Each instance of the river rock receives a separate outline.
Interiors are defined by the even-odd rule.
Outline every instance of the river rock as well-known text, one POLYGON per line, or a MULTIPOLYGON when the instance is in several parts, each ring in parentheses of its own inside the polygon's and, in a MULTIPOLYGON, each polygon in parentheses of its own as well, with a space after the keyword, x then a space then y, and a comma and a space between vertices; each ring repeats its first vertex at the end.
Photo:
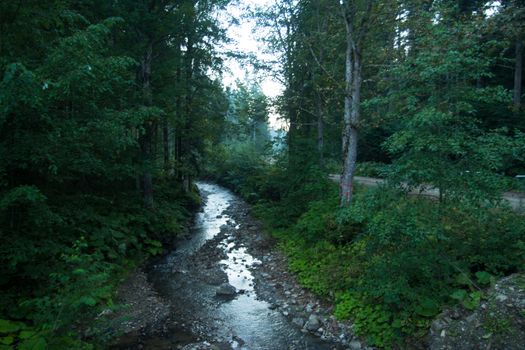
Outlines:
POLYGON ((223 283, 217 288, 216 293, 217 296, 233 296, 236 294, 236 290, 235 287, 234 287, 228 283, 223 283))
POLYGON ((308 303, 305 308, 305 310, 307 313, 311 313, 313 310, 313 305, 314 304, 308 303))
POLYGON ((272 305, 271 303, 268 307, 270 310, 274 310, 278 308, 279 306, 278 304, 274 303, 272 305))
POLYGON ((201 271, 201 274, 200 279, 204 282, 210 285, 215 286, 219 286, 227 282, 227 276, 221 268, 217 266, 212 266, 212 267, 206 270, 201 271))
POLYGON ((321 322, 320 318, 316 315, 315 314, 311 314, 308 319, 304 327, 309 331, 313 332, 317 330, 321 327, 321 322))
POLYGON ((355 350, 361 350, 362 348, 362 344, 357 340, 353 340, 348 344, 350 349, 355 350))
POLYGON ((305 322, 303 318, 297 317, 295 318, 293 318, 292 323, 296 325, 301 328, 303 327, 305 322))
POLYGON ((220 349, 218 347, 207 342, 202 342, 200 343, 195 343, 189 344, 183 347, 182 350, 216 350, 220 349))

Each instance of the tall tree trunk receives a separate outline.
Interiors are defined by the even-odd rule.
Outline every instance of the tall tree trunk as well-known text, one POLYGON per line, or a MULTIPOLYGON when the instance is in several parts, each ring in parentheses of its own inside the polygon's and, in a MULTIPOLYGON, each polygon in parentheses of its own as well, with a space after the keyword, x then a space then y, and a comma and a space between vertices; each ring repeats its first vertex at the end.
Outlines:
POLYGON ((170 170, 170 157, 169 136, 169 127, 167 117, 165 117, 163 121, 163 152, 164 168, 167 176, 169 174, 170 170))
MULTIPOLYGON (((142 178, 143 199, 146 207, 151 209, 153 206, 153 179, 151 169, 153 164, 152 153, 152 145, 154 137, 154 133, 156 126, 153 121, 150 120, 145 122, 144 129, 144 133, 139 137, 139 142, 141 149, 144 172, 142 178)), ((150 41, 141 66, 141 76, 144 101, 145 105, 152 106, 151 78, 151 70, 153 43, 150 41)))
POLYGON ((251 130, 252 138, 252 142, 255 148, 256 144, 256 128, 257 124, 255 120, 252 121, 251 130))
POLYGON ((361 76, 361 66, 360 55, 354 46, 350 37, 347 44, 348 46, 346 56, 346 75, 345 79, 346 83, 345 96, 343 142, 343 169, 340 182, 340 206, 346 206, 351 203, 353 195, 353 179, 356 166, 358 138, 358 125, 360 117, 360 98, 362 77, 361 76))
MULTIPOLYGON (((318 82, 314 96, 316 108, 317 120, 317 148, 319 159, 319 165, 322 169, 324 166, 324 126, 325 104, 321 91, 321 84, 318 82)), ((327 29, 328 20, 327 16, 322 15, 321 1, 317 2, 315 15, 316 17, 317 35, 323 35, 320 33, 326 33, 327 29)), ((317 71, 322 71, 324 62, 324 46, 320 37, 317 41, 319 42, 318 49, 318 58, 314 57, 314 59, 317 63, 317 71)), ((316 56, 315 54, 312 48, 312 55, 316 56)), ((316 74, 314 70, 312 74, 316 74)))
POLYGON ((342 142, 343 168, 340 180, 340 205, 343 206, 347 205, 351 202, 353 189, 353 175, 355 168, 355 158, 356 144, 357 129, 352 125, 353 85, 353 74, 354 68, 353 55, 352 24, 347 3, 344 10, 346 29, 346 47, 345 70, 345 87, 343 127, 342 142))
MULTIPOLYGON (((193 85, 194 69, 197 65, 194 61, 195 58, 194 53, 194 43, 192 35, 190 34, 187 39, 187 46, 185 58, 185 84, 184 129, 187 130, 192 130, 193 96, 193 91, 192 87, 193 85)), ((181 137, 179 145, 181 152, 181 159, 188 164, 184 164, 184 168, 190 167, 193 158, 188 154, 186 154, 186 149, 191 147, 191 144, 186 145, 186 142, 192 143, 190 138, 183 139, 183 132, 181 132, 180 137, 181 137)), ((187 172, 182 174, 183 182, 183 189, 187 192, 189 192, 191 188, 191 174, 187 172)))
MULTIPOLYGON (((175 176, 177 181, 182 185, 182 173, 181 169, 182 159, 182 127, 184 123, 182 119, 184 118, 183 112, 181 92, 178 92, 175 101, 177 114, 178 124, 175 130, 174 145, 175 152, 174 156, 175 164, 175 176)), ((179 55, 180 62, 176 72, 176 80, 178 85, 181 86, 183 82, 182 81, 182 59, 179 55)), ((179 54, 180 56, 180 49, 179 54)))
POLYGON ((150 121, 144 125, 144 131, 139 140, 139 142, 141 149, 144 171, 142 177, 142 183, 143 199, 144 203, 147 208, 153 208, 153 178, 152 174, 151 169, 153 165, 152 153, 152 142, 154 135, 154 123, 150 121))
POLYGON ((315 95, 316 110, 317 118, 317 147, 319 158, 319 164, 322 168, 324 165, 324 118, 323 120, 324 112, 323 103, 322 98, 319 92, 316 92, 315 95))
POLYGON ((360 28, 356 31, 354 24, 356 16, 356 3, 349 0, 343 0, 341 4, 342 6, 346 29, 346 42, 345 83, 344 124, 342 146, 343 144, 343 169, 340 182, 340 206, 346 206, 350 205, 353 195, 353 179, 356 166, 360 115, 360 106, 362 79, 361 46, 362 41, 366 34, 368 29, 373 0, 368 0, 360 22, 360 28))
POLYGON ((516 43, 516 47, 515 51, 516 57, 514 77, 514 99, 513 97, 514 105, 514 109, 516 114, 520 114, 521 105, 522 85, 522 81, 523 47, 523 42, 522 38, 518 38, 516 43))

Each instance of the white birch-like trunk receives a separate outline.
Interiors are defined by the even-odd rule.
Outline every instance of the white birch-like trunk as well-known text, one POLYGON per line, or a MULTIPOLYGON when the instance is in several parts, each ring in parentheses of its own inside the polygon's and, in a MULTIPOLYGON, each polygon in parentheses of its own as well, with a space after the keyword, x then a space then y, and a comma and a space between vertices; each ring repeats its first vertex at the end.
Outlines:
MULTIPOLYGON (((342 139, 343 168, 340 183, 340 206, 346 206, 351 203, 353 194, 353 179, 356 166, 357 154, 358 132, 358 125, 360 117, 360 104, 361 84, 362 80, 361 73, 361 62, 359 48, 355 45, 353 29, 353 15, 347 12, 345 12, 347 43, 345 67, 345 90, 344 113, 344 125, 342 139)), ((345 11, 350 11, 347 4, 345 11)))

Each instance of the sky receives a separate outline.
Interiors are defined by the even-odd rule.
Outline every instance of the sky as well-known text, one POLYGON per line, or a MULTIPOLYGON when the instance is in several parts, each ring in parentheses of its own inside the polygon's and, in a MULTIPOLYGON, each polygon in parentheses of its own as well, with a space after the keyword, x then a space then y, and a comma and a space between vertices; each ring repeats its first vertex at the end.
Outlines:
MULTIPOLYGON (((239 21, 239 25, 232 25, 228 26, 228 35, 233 41, 226 45, 224 49, 253 55, 259 59, 264 60, 271 58, 269 54, 264 52, 264 44, 256 40, 256 25, 254 19, 243 18, 243 14, 246 12, 248 7, 271 5, 275 0, 238 0, 229 5, 224 21, 227 21, 227 16, 235 16, 239 21)), ((251 78, 260 79, 260 85, 265 95, 270 98, 274 98, 278 96, 282 93, 284 87, 277 79, 266 74, 258 74, 253 71, 252 67, 235 59, 229 58, 225 63, 226 68, 223 74, 223 82, 225 86, 234 86, 237 79, 244 80, 248 77, 251 78)), ((277 130, 284 128, 285 126, 276 113, 271 111, 269 121, 270 127, 277 130)))

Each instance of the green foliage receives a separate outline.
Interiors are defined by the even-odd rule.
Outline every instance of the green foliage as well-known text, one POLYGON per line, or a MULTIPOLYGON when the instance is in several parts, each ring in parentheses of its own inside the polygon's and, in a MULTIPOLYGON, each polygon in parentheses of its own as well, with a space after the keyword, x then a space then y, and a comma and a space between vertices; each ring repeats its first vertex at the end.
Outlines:
MULTIPOLYGON (((383 177, 385 172, 385 164, 374 162, 361 162, 357 164, 355 174, 356 176, 375 177, 383 177)), ((340 171, 336 172, 339 173, 340 171)))
MULTIPOLYGON (((227 107, 221 86, 201 73, 212 66, 213 54, 209 49, 199 49, 193 57, 175 50, 183 39, 191 35, 197 48, 205 40, 221 36, 217 26, 208 14, 225 4, 221 1, 211 1, 208 6, 179 14, 180 3, 172 1, 173 8, 168 12, 166 2, 153 1, 150 7, 136 1, 94 1, 31 0, 16 3, 0 2, 0 230, 0 263, 3 267, 0 282, 0 347, 24 349, 91 349, 76 333, 92 324, 101 308, 112 308, 115 288, 124 272, 149 256, 162 254, 165 244, 177 237, 198 202, 198 195, 190 188, 182 189, 181 183, 190 172, 195 173, 199 153, 207 142, 213 143, 216 137, 214 133, 222 124, 227 107), (156 158, 161 158, 160 143, 152 139, 149 145, 156 155, 145 160, 143 134, 164 121, 171 137, 173 127, 183 128, 189 137, 199 140, 179 149, 177 162, 171 151, 161 171, 156 158), (151 87, 146 94, 140 73, 149 40, 155 41, 155 60, 150 67, 151 87), (136 180, 149 171, 154 180, 155 206, 144 209, 142 194, 144 187, 136 180), (188 77, 186 89, 173 89, 173 77, 177 70, 180 77, 188 77), (187 106, 197 105, 194 113, 187 106), (188 60, 198 62, 187 67, 188 60)), ((103 341, 102 330, 93 336, 92 342, 103 341)))
POLYGON ((468 293, 465 289, 460 289, 453 292, 450 296, 451 298, 461 303, 466 309, 471 310, 475 310, 479 305, 482 297, 482 293, 480 291, 476 291, 468 293))
MULTIPOLYGON (((0 304, 2 314, 13 319, 24 320, 33 326, 43 339, 58 348, 64 348, 71 340, 71 325, 81 326, 85 322, 92 322, 96 314, 103 308, 113 307, 113 291, 129 261, 139 261, 150 255, 157 255, 163 252, 163 242, 171 241, 183 227, 189 214, 186 208, 195 207, 195 201, 167 188, 158 188, 163 194, 159 200, 162 209, 157 212, 144 211, 135 196, 125 195, 122 200, 109 202, 96 197, 61 198, 70 203, 79 203, 68 208, 58 208, 54 215, 55 228, 61 232, 60 241, 51 235, 37 245, 28 237, 12 240, 2 246, 2 263, 8 268, 0 281, 4 287, 4 298, 0 304), (13 284, 16 279, 22 277, 31 283, 31 293, 27 294, 23 285, 13 284), (33 261, 46 258, 46 263, 35 267, 33 261), (75 237, 80 237, 70 245, 66 242, 75 237)), ((7 198, 18 198, 9 201, 10 206, 26 201, 34 191, 20 192, 7 198)), ((74 348, 88 345, 79 343, 74 348)), ((24 226, 18 229, 30 229, 24 226)))
MULTIPOLYGON (((508 128, 488 129, 482 127, 479 111, 485 104, 502 106, 510 104, 510 93, 501 86, 484 86, 470 82, 493 77, 491 67, 496 59, 491 53, 501 44, 495 41, 482 41, 474 34, 481 29, 482 23, 478 19, 467 22, 452 20, 442 20, 437 23, 427 22, 422 28, 416 43, 422 48, 410 55, 400 64, 384 73, 396 77, 396 82, 391 87, 387 96, 375 100, 390 106, 389 118, 397 124, 393 133, 383 145, 395 160, 389 170, 391 179, 409 186, 431 186, 440 189, 442 198, 466 198, 480 202, 499 199, 500 192, 507 185, 502 176, 504 169, 514 158, 513 154, 520 142, 508 128)), ((445 7, 444 12, 451 10, 445 7)))
POLYGON ((392 311, 385 309, 383 305, 379 304, 375 305, 353 293, 348 292, 338 293, 336 300, 336 307, 334 313, 337 318, 342 319, 346 319, 351 318, 354 323, 354 329, 357 334, 366 335, 367 339, 370 343, 383 348, 390 348, 394 345, 400 343, 402 338, 402 332, 408 332, 412 331, 414 326, 410 324, 410 320, 404 319, 396 319, 395 315, 392 311))
POLYGON ((281 221, 278 216, 290 218, 279 202, 259 204, 257 212, 268 224, 289 259, 290 269, 295 272, 303 285, 320 295, 329 298, 335 294, 335 315, 340 318, 350 318, 357 332, 374 345, 387 348, 403 345, 407 337, 421 337, 425 335, 432 320, 444 307, 457 303, 470 310, 477 308, 483 297, 482 288, 494 282, 496 277, 520 270, 524 256, 525 227, 521 215, 497 207, 481 208, 462 201, 440 205, 428 199, 404 196, 403 192, 393 188, 361 189, 357 192, 354 205, 338 210, 336 189, 334 185, 334 191, 318 201, 314 202, 289 226, 275 230, 281 221))

